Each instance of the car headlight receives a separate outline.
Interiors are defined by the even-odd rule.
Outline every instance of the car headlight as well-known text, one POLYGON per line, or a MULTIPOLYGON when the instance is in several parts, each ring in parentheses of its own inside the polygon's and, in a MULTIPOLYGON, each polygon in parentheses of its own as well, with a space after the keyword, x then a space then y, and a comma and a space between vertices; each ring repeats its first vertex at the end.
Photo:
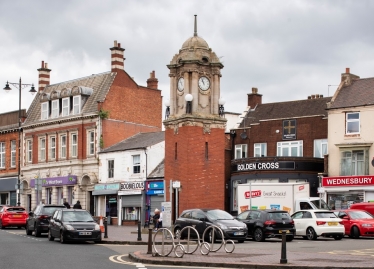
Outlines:
POLYGON ((372 224, 363 224, 360 226, 365 227, 372 227, 372 224))
POLYGON ((65 227, 67 230, 75 230, 74 227, 68 224, 66 224, 65 227))
POLYGON ((95 224, 95 226, 94 230, 100 230, 100 225, 99 224, 95 224))
POLYGON ((222 230, 224 230, 228 229, 226 225, 220 224, 216 226, 220 227, 222 230))

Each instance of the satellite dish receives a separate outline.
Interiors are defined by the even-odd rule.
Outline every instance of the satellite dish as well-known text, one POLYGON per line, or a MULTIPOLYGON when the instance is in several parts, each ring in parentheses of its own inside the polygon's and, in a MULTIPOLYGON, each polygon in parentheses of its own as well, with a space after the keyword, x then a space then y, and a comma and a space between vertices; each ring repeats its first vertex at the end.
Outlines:
POLYGON ((244 132, 242 133, 240 134, 242 135, 240 135, 242 139, 246 139, 247 138, 247 134, 244 132))

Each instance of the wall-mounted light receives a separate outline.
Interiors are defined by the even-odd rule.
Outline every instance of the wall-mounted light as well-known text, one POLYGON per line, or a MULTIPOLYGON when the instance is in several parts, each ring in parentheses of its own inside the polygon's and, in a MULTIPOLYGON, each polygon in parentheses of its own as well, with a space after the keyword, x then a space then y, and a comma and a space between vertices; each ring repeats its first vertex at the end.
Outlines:
POLYGON ((193 98, 192 94, 186 94, 185 97, 185 101, 187 102, 186 107, 186 114, 191 114, 192 112, 192 102, 193 98))
POLYGON ((219 100, 219 115, 220 117, 224 117, 224 109, 225 99, 221 97, 219 100))
POLYGON ((165 100, 164 104, 166 107, 165 115, 165 119, 168 119, 170 115, 170 100, 166 99, 168 100, 165 100))

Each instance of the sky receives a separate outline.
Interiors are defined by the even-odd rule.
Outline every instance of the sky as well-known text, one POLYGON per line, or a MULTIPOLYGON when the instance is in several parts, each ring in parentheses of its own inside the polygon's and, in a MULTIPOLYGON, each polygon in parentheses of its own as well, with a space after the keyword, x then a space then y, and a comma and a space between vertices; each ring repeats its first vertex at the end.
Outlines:
MULTIPOLYGON (((18 83, 21 77, 23 84, 38 84, 38 69, 44 60, 52 70, 50 79, 52 84, 100 73, 110 71, 110 49, 116 39, 124 49, 125 69, 138 84, 145 86, 150 74, 154 69, 164 99, 169 99, 170 88, 167 65, 194 31, 194 15, 197 15, 197 32, 208 44, 220 59, 224 66, 221 79, 221 97, 226 100, 225 111, 241 113, 247 108, 247 95, 253 87, 257 87, 264 103, 307 99, 311 94, 333 95, 346 68, 362 78, 374 77, 374 15, 374 1, 366 0, 311 0, 307 1, 271 0, 178 0, 67 0, 61 1, 39 0, 32 1, 24 0, 10 1, 0 0, 0 37, 0 87, 4 89, 6 81, 18 83)), ((0 113, 18 110, 19 86, 8 92, 0 90, 0 113)), ((22 108, 28 108, 34 97, 29 94, 30 86, 22 89, 22 108)))

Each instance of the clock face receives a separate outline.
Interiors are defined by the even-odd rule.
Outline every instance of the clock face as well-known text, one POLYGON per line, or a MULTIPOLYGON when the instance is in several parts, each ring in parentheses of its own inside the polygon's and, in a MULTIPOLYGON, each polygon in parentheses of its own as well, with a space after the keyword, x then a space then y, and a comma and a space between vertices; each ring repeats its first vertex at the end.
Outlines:
POLYGON ((198 84, 201 90, 205 91, 209 89, 210 87, 210 82, 208 78, 203 76, 202 78, 201 76, 198 82, 198 84))
POLYGON ((180 77, 182 78, 179 78, 178 83, 178 89, 179 91, 183 91, 184 89, 184 78, 180 77))

